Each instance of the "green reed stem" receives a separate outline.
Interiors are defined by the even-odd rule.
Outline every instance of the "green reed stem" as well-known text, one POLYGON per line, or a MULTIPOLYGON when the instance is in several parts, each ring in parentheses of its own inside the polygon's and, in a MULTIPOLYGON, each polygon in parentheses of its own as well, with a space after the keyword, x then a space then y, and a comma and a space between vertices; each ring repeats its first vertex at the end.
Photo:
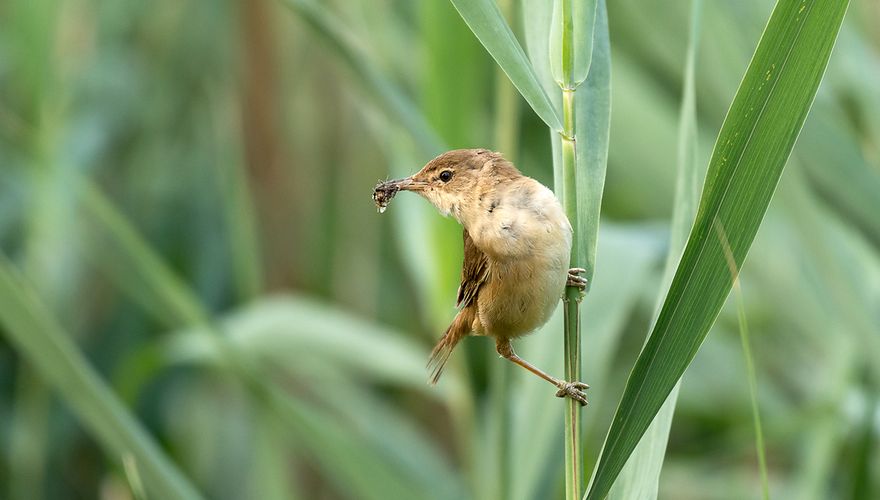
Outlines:
MULTIPOLYGON (((563 205, 567 216, 573 227, 572 242, 578 242, 578 222, 576 176, 577 154, 576 139, 575 100, 576 85, 574 81, 574 43, 572 5, 572 0, 562 0, 562 57, 563 133, 560 135, 563 173, 562 185, 563 205)), ((582 491, 583 479, 583 449, 581 435, 580 403, 568 398, 565 416, 565 496, 567 500, 579 499, 582 491)), ((565 377, 567 381, 575 381, 580 379, 580 311, 581 291, 575 287, 566 287, 564 299, 564 347, 565 377)), ((580 245, 572 244, 570 267, 578 267, 583 260, 578 249, 580 245)))
POLYGON ((758 388, 756 372, 754 361, 750 345, 749 332, 742 290, 738 278, 734 283, 734 291, 736 298, 740 335, 746 367, 756 444, 756 450, 761 481, 762 496, 763 500, 769 500, 769 478, 767 469, 765 448, 758 399, 758 388))

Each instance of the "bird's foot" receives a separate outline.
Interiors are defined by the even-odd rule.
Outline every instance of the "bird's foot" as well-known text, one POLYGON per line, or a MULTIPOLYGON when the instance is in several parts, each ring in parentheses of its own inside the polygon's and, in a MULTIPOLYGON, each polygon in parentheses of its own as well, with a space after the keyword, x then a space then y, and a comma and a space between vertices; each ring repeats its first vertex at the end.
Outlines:
POLYGON ((567 282, 567 286, 576 287, 581 291, 585 291, 588 282, 586 278, 579 275, 584 272, 585 274, 586 270, 581 268, 572 268, 568 270, 567 282))
POLYGON ((579 402, 582 406, 586 406, 588 402, 584 391, 590 387, 588 384, 579 381, 571 382, 563 382, 556 394, 557 397, 563 398, 567 397, 579 402))

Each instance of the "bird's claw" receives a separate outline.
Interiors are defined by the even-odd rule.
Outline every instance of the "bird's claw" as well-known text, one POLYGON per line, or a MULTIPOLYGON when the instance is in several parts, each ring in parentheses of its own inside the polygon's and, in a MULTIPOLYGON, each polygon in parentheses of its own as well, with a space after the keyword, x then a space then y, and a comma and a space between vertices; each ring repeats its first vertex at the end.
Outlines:
POLYGON ((568 272, 567 281, 566 285, 577 288, 583 292, 586 288, 588 281, 589 280, 579 275, 586 272, 586 270, 581 268, 571 268, 568 272))
POLYGON ((583 406, 587 406, 588 402, 584 391, 590 387, 587 383, 576 381, 574 382, 563 382, 556 394, 557 397, 563 398, 568 397, 578 402, 583 406))

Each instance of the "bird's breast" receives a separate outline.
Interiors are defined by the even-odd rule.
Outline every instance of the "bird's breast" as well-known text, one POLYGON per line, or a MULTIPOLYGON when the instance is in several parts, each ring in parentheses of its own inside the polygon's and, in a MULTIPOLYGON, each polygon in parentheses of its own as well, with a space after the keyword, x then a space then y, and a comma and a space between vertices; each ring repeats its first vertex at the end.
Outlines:
POLYGON ((480 320, 485 334, 506 337, 516 337, 529 333, 545 323, 556 308, 565 286, 571 245, 571 228, 557 200, 551 191, 535 181, 515 189, 511 189, 488 200, 484 215, 468 227, 468 231, 477 246, 487 254, 490 270, 490 279, 480 292, 478 302, 480 320))
POLYGON ((515 183, 482 192, 475 202, 469 203, 463 214, 462 221, 473 239, 476 246, 489 256, 498 261, 547 254, 554 256, 559 252, 569 255, 571 241, 571 227, 557 199, 551 191, 533 179, 524 177, 515 183))
POLYGON ((557 306, 564 289, 566 278, 566 266, 564 260, 559 262, 511 261, 490 263, 491 278, 480 294, 478 301, 480 319, 485 333, 489 335, 510 338, 518 337, 531 332, 543 325, 549 318, 557 306))

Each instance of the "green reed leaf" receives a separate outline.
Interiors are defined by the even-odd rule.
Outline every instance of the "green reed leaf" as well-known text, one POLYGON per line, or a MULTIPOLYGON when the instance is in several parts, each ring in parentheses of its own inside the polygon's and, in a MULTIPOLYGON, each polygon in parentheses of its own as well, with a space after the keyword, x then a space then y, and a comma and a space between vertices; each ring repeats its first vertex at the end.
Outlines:
POLYGON ((716 318, 736 278, 729 272, 722 236, 726 239, 737 270, 741 268, 775 190, 780 176, 808 113, 822 78, 848 4, 847 0, 780 0, 773 12, 719 134, 711 160, 698 214, 679 265, 650 338, 635 364, 607 438, 586 499, 604 498, 641 437, 695 355, 716 318))

